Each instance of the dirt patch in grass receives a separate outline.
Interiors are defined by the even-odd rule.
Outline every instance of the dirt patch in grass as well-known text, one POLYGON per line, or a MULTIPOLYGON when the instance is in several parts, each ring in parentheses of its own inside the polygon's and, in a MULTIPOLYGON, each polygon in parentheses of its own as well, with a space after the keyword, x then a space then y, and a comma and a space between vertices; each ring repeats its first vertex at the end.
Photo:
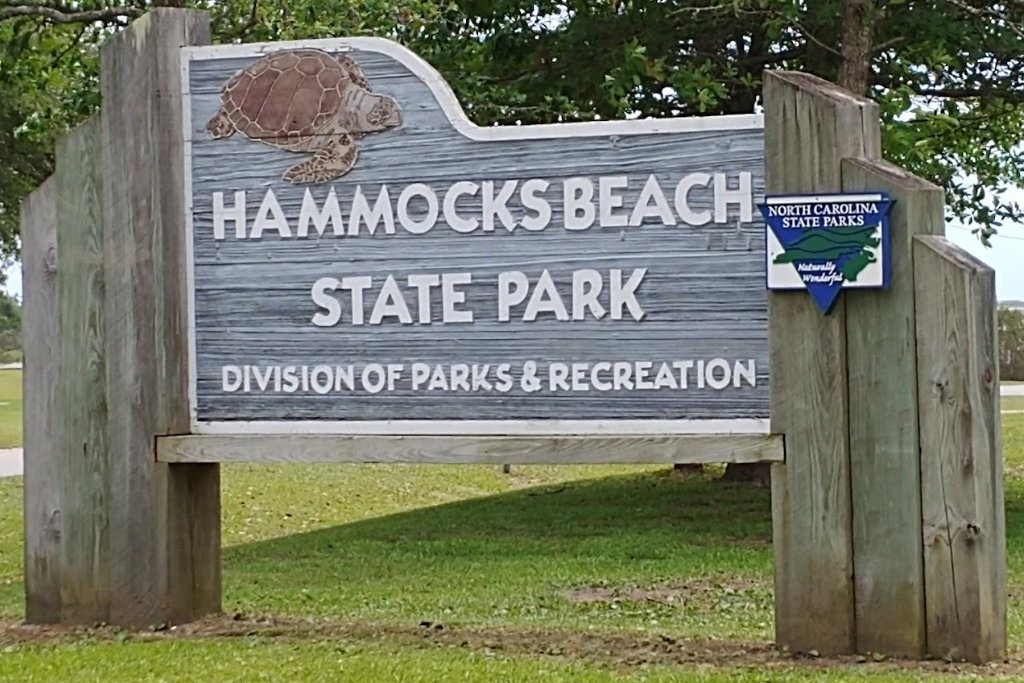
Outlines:
POLYGON ((103 626, 91 628, 56 626, 36 626, 0 620, 0 646, 72 644, 83 641, 111 641, 200 640, 243 638, 281 641, 296 640, 370 642, 394 646, 456 648, 523 656, 546 656, 577 660, 587 660, 629 669, 647 665, 684 666, 791 668, 796 666, 818 668, 841 667, 862 667, 877 671, 920 671, 969 677, 973 679, 1018 676, 1024 673, 1024 653, 1014 652, 1007 660, 982 666, 942 661, 912 661, 870 656, 823 657, 777 652, 770 643, 687 639, 677 639, 668 635, 640 636, 625 634, 580 633, 555 630, 516 630, 451 627, 432 622, 413 624, 381 624, 235 615, 212 617, 172 628, 129 631, 103 626))
POLYGON ((573 602, 582 603, 651 602, 666 605, 678 605, 705 611, 712 611, 724 601, 748 600, 754 603, 770 599, 770 587, 767 583, 753 579, 730 577, 721 579, 697 578, 669 586, 632 587, 589 586, 560 591, 559 595, 573 602))

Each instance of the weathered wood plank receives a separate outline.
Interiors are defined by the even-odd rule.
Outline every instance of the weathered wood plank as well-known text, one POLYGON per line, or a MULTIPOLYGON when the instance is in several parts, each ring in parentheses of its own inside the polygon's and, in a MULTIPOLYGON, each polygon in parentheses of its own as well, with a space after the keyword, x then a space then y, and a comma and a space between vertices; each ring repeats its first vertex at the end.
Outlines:
POLYGON ((157 458, 164 462, 284 462, 486 464, 640 464, 781 462, 784 458, 782 436, 743 436, 739 435, 658 437, 627 435, 600 437, 433 437, 429 436, 393 437, 384 436, 282 435, 278 436, 172 436, 158 439, 157 458))
POLYGON ((26 622, 34 624, 60 622, 60 517, 59 462, 57 397, 60 373, 59 315, 57 293, 57 217, 58 183, 56 176, 51 176, 23 202, 20 213, 21 221, 23 311, 23 446, 25 455, 23 475, 24 507, 26 622))
POLYGON ((928 655, 981 662, 1004 658, 1006 649, 1006 561, 994 271, 941 236, 917 237, 914 244, 919 404, 920 408, 924 565, 926 597, 928 655))
MULTIPOLYGON (((823 654, 852 652, 855 642, 852 573, 853 569, 846 366, 846 305, 840 299, 830 315, 823 316, 806 291, 787 291, 768 294, 772 431, 786 435, 786 465, 773 465, 772 478, 777 646, 795 651, 817 650, 823 654)), ((771 72, 765 74, 765 128, 766 194, 841 191, 841 159, 849 157, 880 158, 880 129, 877 105, 807 74, 771 72)))
POLYGON ((209 42, 208 18, 200 12, 157 8, 108 41, 101 50, 105 172, 110 180, 105 197, 106 253, 109 264, 107 298, 109 362, 107 380, 110 407, 109 433, 114 497, 111 502, 112 574, 111 622, 129 625, 188 620, 220 608, 220 589, 195 584, 219 578, 219 494, 216 467, 171 467, 155 462, 155 435, 184 432, 189 424, 187 380, 185 206, 182 165, 183 143, 179 47, 209 42))
POLYGON ((175 611, 171 616, 173 620, 188 620, 196 616, 219 611, 222 599, 220 502, 220 466, 216 463, 197 464, 172 464, 168 466, 169 500, 175 503, 174 514, 169 517, 168 542, 172 548, 182 548, 176 552, 171 552, 170 591, 175 600, 175 611))
POLYGON ((111 488, 106 435, 108 406, 105 393, 106 361, 104 294, 105 290, 102 201, 105 179, 100 165, 102 132, 99 117, 94 116, 58 143, 56 169, 58 192, 58 251, 62 263, 57 275, 60 318, 60 376, 58 401, 59 469, 61 496, 61 586, 62 620, 72 623, 107 620, 110 592, 111 550, 108 517, 111 488))
POLYGON ((858 651, 919 658, 925 652, 925 631, 921 510, 913 251, 913 236, 920 234, 941 234, 944 228, 943 190, 886 161, 846 160, 843 169, 843 191, 886 191, 896 201, 890 215, 891 286, 886 290, 846 292, 848 375, 850 398, 850 450, 853 515, 854 586, 858 651))

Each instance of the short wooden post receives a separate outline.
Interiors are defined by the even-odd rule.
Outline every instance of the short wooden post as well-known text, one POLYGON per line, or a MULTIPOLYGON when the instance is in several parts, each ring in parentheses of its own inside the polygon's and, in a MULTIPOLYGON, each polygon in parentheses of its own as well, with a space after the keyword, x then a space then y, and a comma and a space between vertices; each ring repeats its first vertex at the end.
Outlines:
POLYGON ((927 648, 930 655, 981 663, 1005 657, 1007 591, 1003 478, 1000 425, 995 285, 993 270, 942 237, 917 237, 914 245, 919 404, 920 408, 924 563, 927 615, 927 648))
POLYGON ((60 562, 61 512, 56 443, 52 436, 58 432, 56 401, 59 379, 57 293, 57 179, 51 176, 26 199, 21 208, 21 234, 24 300, 23 338, 24 354, 23 362, 24 536, 24 555, 26 602, 26 622, 31 623, 54 623, 60 621, 60 562))
MULTIPOLYGON (((772 466, 772 489, 775 566, 776 646, 794 651, 816 650, 823 654, 850 653, 855 647, 852 528, 847 368, 846 309, 841 299, 829 316, 824 316, 805 291, 777 291, 768 293, 771 378, 771 431, 785 435, 786 463, 772 466)), ((851 95, 824 80, 804 74, 768 71, 764 82, 766 194, 830 192, 841 191, 841 159, 849 157, 880 158, 880 121, 876 103, 851 95)))
POLYGON ((918 414, 913 238, 919 234, 941 234, 944 228, 943 190, 886 161, 854 159, 842 163, 844 192, 888 192, 895 203, 890 213, 890 255, 893 278, 888 290, 846 291, 850 441, 856 640, 857 651, 919 658, 925 651, 924 593, 921 544, 921 501, 918 414))

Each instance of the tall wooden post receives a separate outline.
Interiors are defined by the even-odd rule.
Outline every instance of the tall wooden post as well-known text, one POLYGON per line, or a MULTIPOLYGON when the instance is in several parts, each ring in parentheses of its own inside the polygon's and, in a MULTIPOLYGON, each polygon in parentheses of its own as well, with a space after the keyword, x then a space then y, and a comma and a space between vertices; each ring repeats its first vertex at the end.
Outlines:
POLYGON ((156 463, 156 436, 188 433, 190 422, 188 390, 186 198, 184 172, 180 47, 209 43, 209 21, 206 13, 157 8, 105 44, 101 56, 105 192, 106 328, 111 496, 110 512, 112 568, 111 621, 142 623, 162 619, 185 620, 220 608, 220 541, 219 474, 218 465, 181 466, 156 463))
MULTIPOLYGON (((846 308, 840 300, 831 314, 825 317, 804 291, 772 291, 768 295, 772 431, 785 434, 786 463, 773 465, 772 478, 777 647, 800 651, 816 650, 823 654, 852 652, 855 642, 853 562, 847 362, 846 308)), ((853 96, 824 81, 805 74, 768 72, 765 79, 765 194, 838 192, 842 190, 841 159, 848 157, 880 158, 880 126, 877 105, 868 100, 853 96)))
MULTIPOLYGON (((45 400, 38 394, 48 374, 36 360, 46 352, 31 350, 25 378, 34 404, 40 406, 39 422, 54 425, 54 432, 41 444, 40 429, 29 430, 35 440, 26 442, 26 458, 39 475, 26 478, 26 533, 39 539, 51 499, 59 500, 59 553, 47 551, 46 560, 26 562, 26 584, 47 589, 27 591, 28 613, 33 621, 79 623, 99 621, 131 627, 189 620, 220 609, 220 525, 218 464, 159 464, 155 451, 157 437, 189 432, 185 191, 179 48, 209 41, 208 19, 204 13, 157 8, 108 41, 101 49, 102 112, 71 133, 58 147, 56 180, 57 246, 63 266, 57 274, 56 307, 34 306, 31 313, 56 326, 55 347, 45 368, 60 377, 45 400), (32 460, 52 448, 52 465, 32 460), (53 609, 53 585, 59 586, 59 609, 53 609)), ((46 235, 40 234, 29 244, 35 268, 46 235)), ((46 223, 33 212, 27 222, 46 223)), ((35 320, 34 329, 47 329, 35 320)))
POLYGON ((941 234, 944 224, 942 189, 892 164, 879 160, 845 159, 842 165, 843 189, 848 192, 887 192, 895 202, 890 214, 890 255, 893 280, 886 290, 846 291, 851 477, 857 650, 865 652, 882 652, 893 656, 920 657, 925 653, 924 593, 921 543, 921 497, 918 410, 913 240, 916 235, 941 234))

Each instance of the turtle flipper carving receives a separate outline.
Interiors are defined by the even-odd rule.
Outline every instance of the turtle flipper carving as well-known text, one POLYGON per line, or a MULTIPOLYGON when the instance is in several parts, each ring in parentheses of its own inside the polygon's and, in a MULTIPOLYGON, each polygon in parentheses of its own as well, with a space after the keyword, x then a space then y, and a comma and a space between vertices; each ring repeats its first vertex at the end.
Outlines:
POLYGON ((368 80, 354 60, 345 55, 333 56, 319 49, 299 48, 267 54, 234 74, 221 89, 221 107, 205 126, 213 139, 226 138, 237 132, 247 138, 287 151, 299 153, 313 152, 313 157, 292 166, 284 175, 285 179, 297 184, 328 182, 351 171, 357 157, 355 138, 397 127, 403 122, 400 107, 393 97, 373 93, 368 80))
POLYGON ((354 138, 346 132, 340 132, 328 136, 311 158, 298 163, 286 171, 283 178, 295 184, 321 183, 333 180, 348 172, 354 164, 358 155, 358 151, 354 138))

